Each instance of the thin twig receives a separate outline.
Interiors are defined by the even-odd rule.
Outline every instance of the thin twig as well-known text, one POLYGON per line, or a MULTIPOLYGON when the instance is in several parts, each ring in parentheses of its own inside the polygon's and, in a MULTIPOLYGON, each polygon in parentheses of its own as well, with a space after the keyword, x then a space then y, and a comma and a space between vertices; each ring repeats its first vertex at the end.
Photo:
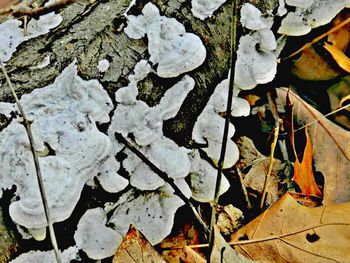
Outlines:
POLYGON ((271 144, 271 148, 270 159, 269 163, 268 172, 265 178, 264 184, 263 191, 260 204, 260 209, 262 209, 265 203, 265 200, 269 185, 270 181, 271 174, 273 166, 274 160, 274 154, 277 143, 279 132, 279 124, 275 124, 277 125, 274 129, 274 136, 273 141, 271 144))
MULTIPOLYGON (((299 128, 294 130, 294 132, 296 132, 302 130, 307 127, 312 125, 315 124, 315 123, 321 121, 318 119, 313 120, 315 121, 310 122, 299 128)), ((348 104, 331 112, 323 116, 326 117, 327 117, 336 113, 349 107, 350 107, 350 104, 348 104)))
MULTIPOLYGON (((330 226, 350 226, 350 223, 323 223, 325 224, 320 224, 306 228, 299 230, 294 231, 283 234, 278 235, 274 235, 267 237, 253 239, 247 240, 236 241, 228 242, 229 245, 234 246, 239 246, 270 241, 280 239, 291 236, 299 234, 307 231, 312 230, 323 227, 330 226)), ((188 247, 193 248, 205 248, 209 246, 209 244, 199 244, 197 245, 188 245, 188 247)))
POLYGON ((185 202, 185 204, 189 206, 192 210, 194 214, 194 215, 201 225, 202 225, 206 232, 210 232, 208 227, 197 211, 194 206, 187 197, 186 197, 175 183, 173 178, 170 178, 165 172, 160 169, 153 163, 141 152, 136 148, 125 138, 120 134, 115 132, 115 136, 118 141, 122 143, 132 152, 139 158, 147 165, 151 168, 152 172, 153 171, 166 182, 174 189, 174 194, 175 194, 185 202))
POLYGON ((249 209, 253 208, 252 207, 249 197, 248 192, 244 184, 244 179, 243 179, 241 170, 237 167, 236 169, 238 177, 239 177, 240 183, 245 199, 245 200, 247 204, 247 208, 249 209))
POLYGON ((53 247, 55 254, 57 263, 61 263, 61 254, 58 247, 56 238, 50 213, 47 199, 44 187, 39 161, 35 147, 34 138, 32 134, 31 126, 32 122, 26 116, 24 109, 20 103, 14 88, 5 68, 4 64, 0 59, 0 64, 2 71, 11 90, 11 92, 16 102, 18 108, 23 119, 21 123, 23 124, 26 130, 30 145, 30 148, 33 156, 36 172, 40 193, 42 201, 44 208, 44 212, 46 219, 48 225, 51 243, 53 247))
POLYGON ((46 6, 39 7, 33 8, 26 8, 22 6, 17 7, 13 9, 12 14, 14 17, 18 17, 25 16, 34 17, 50 13, 51 12, 56 11, 67 6, 68 5, 73 3, 77 0, 60 0, 46 6))
MULTIPOLYGON (((218 163, 218 167, 214 198, 212 206, 212 212, 210 226, 209 246, 209 250, 207 256, 207 261, 210 263, 210 254, 213 248, 214 244, 214 226, 216 222, 216 206, 218 202, 222 177, 223 166, 225 158, 228 136, 229 127, 231 114, 226 114, 225 118, 225 122, 222 140, 222 144, 221 148, 220 157, 218 163)), ((236 40, 238 17, 238 10, 239 0, 234 0, 232 4, 231 20, 230 47, 230 62, 231 70, 230 74, 229 83, 227 103, 226 112, 231 113, 234 85, 235 67, 236 58, 237 56, 236 52, 237 48, 237 38, 236 40)))

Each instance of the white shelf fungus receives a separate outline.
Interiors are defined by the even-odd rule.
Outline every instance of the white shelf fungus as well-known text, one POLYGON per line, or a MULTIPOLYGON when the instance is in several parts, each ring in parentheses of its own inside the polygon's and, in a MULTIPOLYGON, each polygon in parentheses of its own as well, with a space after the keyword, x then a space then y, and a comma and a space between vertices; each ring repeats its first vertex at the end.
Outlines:
POLYGON ((99 61, 97 67, 97 68, 99 71, 99 72, 103 73, 107 71, 109 68, 110 64, 108 60, 106 59, 102 59, 104 60, 99 61))
MULTIPOLYGON (((138 93, 137 86, 137 82, 145 78, 151 70, 149 65, 145 60, 141 60, 135 67, 134 74, 129 77, 130 82, 128 86, 120 89, 115 93, 116 101, 119 102, 114 113, 108 133, 111 139, 115 141, 114 135, 116 131, 126 137, 129 133, 133 134, 141 152, 162 170, 175 179, 185 178, 188 174, 190 169, 190 163, 188 155, 189 151, 163 136, 162 128, 164 120, 170 119, 176 115, 188 93, 194 88, 194 80, 190 77, 186 75, 177 83, 166 91, 159 104, 153 107, 149 107, 145 102, 136 99, 138 93)), ((164 185, 165 182, 137 157, 132 153, 127 151, 128 156, 124 162, 124 166, 130 175, 130 184, 141 190, 155 190, 164 185)), ((116 144, 119 151, 121 148, 116 144)))
MULTIPOLYGON (((160 169, 166 173, 170 178, 177 179, 184 179, 189 173, 191 164, 188 155, 189 151, 182 147, 177 146, 177 144, 168 138, 162 136, 162 137, 152 143, 148 146, 140 148, 140 151, 153 163, 160 169)), ((162 179, 137 157, 127 150, 128 156, 124 162, 124 166, 130 175, 130 184, 141 190, 155 190, 165 184, 164 180, 162 179)))
MULTIPOLYGON (((42 173, 51 215, 53 222, 63 221, 69 217, 79 198, 81 190, 86 182, 101 173, 114 173, 114 192, 120 191, 128 185, 128 181, 115 173, 119 166, 117 162, 110 159, 113 155, 112 144, 109 138, 97 129, 95 122, 103 123, 109 121, 109 113, 113 106, 108 94, 96 80, 84 81, 77 74, 76 66, 72 62, 56 79, 54 83, 43 88, 35 90, 29 94, 23 95, 20 101, 23 106, 28 118, 34 121, 31 126, 36 145, 35 146, 41 155, 39 159, 42 169, 42 173)), ((10 205, 10 215, 15 222, 29 229, 39 229, 47 226, 36 179, 36 174, 27 136, 24 127, 19 122, 21 118, 16 118, 1 132, 0 141, 0 163, 1 171, 0 178, 3 188, 10 188, 14 183, 17 187, 16 195, 20 198, 10 205)), ((104 185, 108 185, 107 181, 104 185)))
POLYGON ((296 7, 295 12, 289 12, 285 18, 283 19, 280 27, 278 33, 287 35, 296 36, 304 35, 310 32, 314 28, 324 25, 330 22, 342 9, 350 7, 350 0, 340 0, 334 1, 330 0, 302 1, 295 1, 287 1, 287 3, 291 2, 293 5, 297 6, 297 2, 304 3, 304 8, 299 4, 300 7, 296 7), (312 2, 308 7, 305 6, 312 2))
POLYGON ((49 13, 50 14, 43 15, 37 20, 33 18, 29 22, 27 26, 28 30, 28 33, 25 37, 23 33, 23 28, 21 28, 22 22, 18 20, 14 19, 8 20, 0 24, 0 59, 5 62, 9 60, 15 51, 19 44, 23 42, 41 35, 48 33, 50 29, 57 27, 61 22, 62 18, 59 14, 49 13))
POLYGON ((151 3, 147 3, 142 10, 142 15, 136 16, 127 16, 128 20, 128 25, 125 29, 125 33, 131 38, 138 39, 147 35, 148 39, 148 49, 150 56, 150 61, 155 64, 157 64, 157 75, 161 77, 167 78, 179 76, 181 74, 192 70, 198 67, 204 62, 206 55, 206 50, 199 37, 191 33, 187 33, 183 25, 173 18, 170 18, 160 15, 157 7, 151 3))
MULTIPOLYGON (((214 162, 217 163, 219 159, 221 148, 222 136, 225 120, 218 113, 226 111, 227 95, 227 91, 229 84, 228 79, 221 82, 216 88, 207 105, 196 121, 192 133, 192 137, 197 143, 208 144, 208 147, 204 148, 203 149, 214 162)), ((225 168, 230 168, 236 163, 239 157, 238 148, 232 140, 228 140, 227 145, 225 162, 223 166, 225 168)), ((232 103, 232 116, 247 116, 250 111, 249 105, 245 100, 235 97, 234 96, 232 103)), ((230 122, 229 127, 228 139, 233 136, 235 131, 234 127, 230 122)))
POLYGON ((247 3, 242 6, 241 13, 241 24, 251 30, 256 30, 240 38, 237 54, 237 58, 235 70, 235 84, 241 89, 245 90, 254 88, 257 85, 267 83, 273 80, 277 71, 277 58, 278 54, 277 46, 277 42, 273 33, 270 29, 274 21, 269 18, 265 18, 257 8, 250 4, 247 3))
POLYGON ((191 5, 192 3, 192 8, 191 10, 194 16, 202 20, 203 20, 206 18, 211 17, 214 12, 224 3, 227 1, 225 0, 192 0, 191 5))
POLYGON ((263 16, 263 15, 260 10, 253 5, 248 3, 246 3, 242 5, 241 10, 241 16, 240 21, 243 27, 247 28, 251 30, 258 30, 262 29, 271 28, 271 27, 273 23, 273 17, 267 16, 268 17, 263 16))
POLYGON ((194 86, 194 80, 190 77, 186 75, 177 83, 166 92, 158 105, 154 107, 150 107, 144 102, 136 99, 138 93, 137 86, 137 82, 145 78, 150 71, 150 67, 143 59, 135 67, 135 74, 129 77, 130 82, 129 85, 118 90, 115 95, 116 101, 120 103, 115 110, 108 133, 113 141, 114 132, 120 133, 124 136, 132 132, 135 137, 135 140, 139 146, 145 146, 150 144, 162 136, 163 132, 162 131, 163 121, 175 116, 188 93, 194 86), (141 67, 145 69, 145 71, 140 71, 141 67))
POLYGON ((124 194, 115 205, 116 208, 111 218, 108 223, 113 223, 115 230, 119 232, 123 237, 126 234, 129 228, 130 224, 134 224, 135 228, 142 232, 149 242, 154 245, 163 240, 171 231, 173 224, 174 217, 176 210, 184 204, 182 200, 177 196, 173 194, 173 189, 167 184, 155 191, 149 192, 137 192, 131 190, 124 194))
MULTIPOLYGON (((213 167, 206 161, 200 158, 198 151, 194 151, 191 155, 191 164, 190 181, 190 185, 192 192, 192 198, 200 202, 211 202, 214 198, 215 188, 218 170, 213 167)), ((230 186, 228 181, 223 175, 222 179, 219 193, 220 195, 226 192, 230 186)))
MULTIPOLYGON (((30 251, 26 253, 24 253, 14 259, 9 262, 11 263, 56 263, 57 261, 55 255, 54 250, 49 250, 51 251, 30 251)), ((78 248, 75 246, 68 248, 61 253, 62 258, 62 263, 68 263, 72 261, 73 260, 78 259, 78 248)))
POLYGON ((101 208, 88 209, 79 221, 77 229, 74 235, 74 239, 78 247, 82 249, 89 257, 89 258, 97 260, 109 257, 113 255, 117 249, 122 240, 122 236, 116 231, 111 228, 106 227, 107 217, 105 211, 101 208))
POLYGON ((315 0, 286 0, 285 3, 290 6, 298 7, 303 8, 307 8, 313 4, 315 0))
POLYGON ((280 0, 278 1, 279 3, 277 13, 278 16, 284 16, 287 12, 287 8, 285 6, 285 0, 280 0))
POLYGON ((271 31, 267 29, 263 30, 259 30, 247 35, 241 36, 237 53, 237 58, 235 70, 235 84, 241 89, 245 90, 254 88, 258 84, 262 84, 267 83, 273 80, 277 71, 277 55, 273 52, 277 45, 277 43, 271 31), (260 46, 261 50, 258 50, 260 46))

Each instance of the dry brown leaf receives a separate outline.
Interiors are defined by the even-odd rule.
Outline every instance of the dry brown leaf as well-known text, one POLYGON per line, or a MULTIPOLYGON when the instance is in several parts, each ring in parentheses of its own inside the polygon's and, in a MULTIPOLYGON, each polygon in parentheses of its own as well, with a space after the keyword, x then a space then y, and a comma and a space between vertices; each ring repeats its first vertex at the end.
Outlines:
POLYGON ((236 232, 230 243, 235 243, 240 240, 244 240, 251 241, 260 239, 260 242, 236 245, 236 250, 243 254, 261 262, 350 262, 350 219, 349 215, 350 203, 337 204, 331 204, 326 206, 313 208, 307 207, 300 204, 292 197, 287 193, 277 202, 262 214, 251 222, 236 232), (309 230, 282 237, 282 235, 307 229, 309 230), (262 242, 261 239, 276 237, 281 237, 271 240, 262 242))
POLYGON ((303 129, 305 130, 306 142, 305 148, 303 154, 302 161, 300 162, 297 156, 294 164, 294 172, 293 181, 297 183, 300 189, 302 194, 309 196, 313 196, 320 197, 323 195, 322 194, 318 186, 317 186, 313 172, 312 163, 312 146, 310 137, 307 129, 303 129))
POLYGON ((113 258, 113 263, 123 263, 127 262, 130 263, 135 262, 140 263, 138 262, 149 263, 167 263, 158 253, 140 232, 136 230, 134 226, 131 226, 128 232, 123 239, 123 240, 113 258))
MULTIPOLYGON (((324 202, 341 202, 350 201, 350 133, 327 119, 319 112, 294 93, 290 91, 290 99, 294 106, 294 114, 306 124, 310 124, 309 126, 310 136, 313 147, 313 156, 315 163, 316 170, 322 172, 325 180, 324 193, 324 202)), ((281 105, 285 105, 288 89, 284 88, 279 88, 277 91, 279 103, 281 105)))
POLYGON ((335 70, 311 47, 304 50, 301 55, 298 59, 294 61, 293 67, 291 68, 291 72, 300 79, 317 81, 322 80, 327 80, 332 79, 341 75, 341 72, 335 70))
POLYGON ((221 262, 226 263, 245 263, 254 262, 238 253, 231 247, 230 246, 222 236, 218 227, 216 225, 214 228, 214 245, 211 254, 210 258, 210 262, 217 263, 221 262))
MULTIPOLYGON (((270 162, 268 156, 262 160, 254 165, 252 167, 246 175, 245 175, 243 183, 246 188, 249 188, 261 194, 263 191, 266 174, 268 173, 268 169, 270 162)), ((284 166, 279 159, 275 159, 271 174, 270 179, 269 185, 267 191, 266 203, 270 205, 277 201, 279 197, 279 188, 278 184, 279 184, 278 172, 283 170, 284 166)))
POLYGON ((189 263, 206 263, 206 261, 201 255, 191 248, 187 246, 185 246, 183 250, 183 254, 181 257, 182 262, 189 263))
POLYGON ((199 236, 200 234, 194 226, 194 222, 190 222, 190 219, 182 218, 182 220, 186 221, 186 224, 182 224, 178 227, 174 227, 172 233, 167 237, 159 244, 161 249, 163 250, 162 255, 165 260, 170 263, 179 263, 187 257, 186 251, 180 248, 186 247, 186 245, 195 245, 199 244, 199 236))

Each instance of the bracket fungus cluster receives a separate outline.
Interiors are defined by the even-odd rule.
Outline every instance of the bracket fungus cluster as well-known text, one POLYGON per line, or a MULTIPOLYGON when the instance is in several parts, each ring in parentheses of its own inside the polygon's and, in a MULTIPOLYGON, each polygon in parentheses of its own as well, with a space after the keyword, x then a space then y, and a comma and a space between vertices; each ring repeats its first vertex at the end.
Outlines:
POLYGON ((206 55, 206 50, 199 37, 192 33, 187 33, 184 26, 175 19, 160 15, 157 7, 153 3, 149 3, 144 6, 141 15, 137 16, 131 15, 127 16, 128 21, 128 25, 125 29, 125 33, 131 38, 135 39, 139 39, 147 35, 148 41, 148 51, 150 55, 150 60, 153 64, 157 64, 157 75, 165 78, 178 76, 183 73, 191 71, 199 66, 204 62, 206 55))
POLYGON ((192 8, 191 10, 194 16, 202 20, 212 16, 215 11, 223 4, 227 1, 225 0, 192 0, 191 2, 192 8))
MULTIPOLYGON (((84 184, 99 174, 103 176, 109 173, 114 173, 107 184, 115 185, 115 191, 120 191, 127 185, 127 181, 116 173, 118 165, 112 153, 112 144, 108 136, 100 132, 96 126, 96 122, 103 123, 109 120, 108 114, 113 107, 111 99, 96 80, 84 81, 77 74, 76 66, 72 62, 56 79, 54 83, 46 87, 34 90, 31 94, 23 95, 20 101, 29 119, 33 120, 32 129, 37 149, 41 156, 39 160, 42 167, 42 175, 47 194, 48 202, 53 222, 63 221, 69 217, 79 199, 84 184)), ((2 184, 2 188, 10 188, 14 183, 17 187, 16 194, 20 199, 10 204, 10 215, 14 222, 36 233, 47 225, 36 179, 34 163, 27 136, 24 128, 19 122, 22 117, 17 117, 1 132, 0 143, 0 165, 2 169, 0 177, 2 184)))
POLYGON ((30 20, 27 26, 27 35, 23 34, 22 22, 16 19, 11 19, 4 22, 0 24, 0 33, 1 31, 0 40, 0 59, 4 62, 8 61, 16 50, 17 47, 23 42, 41 35, 48 33, 50 29, 57 27, 61 23, 62 19, 61 15, 52 13, 41 16, 38 20, 34 19, 30 20))
POLYGON ((273 19, 264 17, 260 10, 248 3, 245 3, 241 9, 241 16, 240 20, 243 26, 251 31, 250 33, 245 35, 240 38, 239 45, 237 52, 237 58, 235 70, 235 84, 241 89, 245 90, 254 88, 257 85, 267 83, 273 80, 276 74, 277 68, 277 57, 278 55, 277 42, 273 33, 270 29, 273 23, 273 19))
POLYGON ((304 35, 310 32, 314 28, 324 25, 330 22, 342 9, 350 7, 350 0, 339 0, 335 1, 327 0, 310 0, 306 1, 290 0, 286 0, 285 4, 295 7, 295 12, 289 12, 283 20, 279 29, 278 33, 287 35, 296 36, 304 35))
MULTIPOLYGON (((225 119, 218 114, 226 111, 227 95, 227 90, 229 86, 229 80, 227 79, 219 83, 203 111, 197 120, 193 129, 192 136, 197 143, 208 144, 208 147, 203 149, 214 162, 217 163, 219 159, 221 147, 222 135, 225 119)), ((249 115, 250 109, 249 105, 247 101, 238 97, 234 96, 232 104, 231 115, 236 117, 249 115)), ((239 157, 238 149, 236 145, 232 140, 228 140, 227 144, 225 161, 222 168, 231 168, 237 161, 239 157)), ((228 138, 231 138, 234 134, 235 130, 234 126, 230 122, 229 129, 228 138)), ((236 94, 239 92, 236 89, 236 94)))

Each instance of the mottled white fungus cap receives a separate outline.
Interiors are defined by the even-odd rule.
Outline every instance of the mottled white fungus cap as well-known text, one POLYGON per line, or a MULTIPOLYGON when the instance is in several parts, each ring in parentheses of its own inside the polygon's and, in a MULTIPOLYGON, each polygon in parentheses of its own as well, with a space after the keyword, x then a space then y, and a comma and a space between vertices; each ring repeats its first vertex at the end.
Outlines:
MULTIPOLYGON (((128 181, 115 173, 119 169, 119 164, 111 162, 109 158, 113 157, 112 144, 109 138, 97 129, 95 122, 103 123, 109 121, 109 113, 113 107, 112 102, 107 93, 96 80, 84 81, 77 74, 76 66, 73 62, 56 79, 54 83, 46 87, 35 90, 29 94, 23 95, 20 101, 29 119, 34 120, 32 127, 33 136, 36 143, 35 147, 42 157, 38 158, 42 168, 44 183, 51 215, 53 222, 63 221, 69 217, 77 202, 84 184, 99 173, 104 174, 109 172, 115 175, 112 181, 114 192, 119 191, 126 187, 128 181)), ((47 224, 45 218, 37 183, 36 174, 28 139, 23 125, 19 124, 20 118, 13 120, 0 134, 0 164, 1 170, 0 179, 3 188, 10 188, 13 184, 17 186, 16 194, 20 199, 10 204, 10 215, 15 222, 37 233, 36 229, 44 228, 47 224)), ((109 185, 106 175, 102 185, 109 185)))
POLYGON ((253 5, 248 3, 246 3, 242 5, 241 10, 241 16, 240 21, 243 27, 247 28, 251 30, 257 30, 264 29, 268 28, 269 29, 272 27, 273 23, 273 17, 267 16, 268 17, 263 16, 263 15, 260 10, 253 5))
POLYGON ((112 121, 108 131, 109 136, 114 140, 114 133, 117 132, 125 136, 130 133, 134 134, 136 143, 141 146, 145 146, 150 144, 162 136, 163 132, 162 131, 163 121, 171 118, 176 115, 188 93, 193 89, 195 83, 193 79, 186 75, 177 83, 167 91, 165 93, 159 104, 153 107, 149 107, 145 102, 136 99, 138 93, 137 86, 137 82, 145 78, 150 70, 149 65, 143 63, 146 61, 140 61, 135 68, 135 74, 129 77, 131 81, 128 86, 120 89, 115 93, 116 101, 120 103, 117 107, 112 118, 112 121), (148 70, 147 74, 141 71, 142 67, 148 70))
POLYGON ((285 3, 290 6, 298 7, 303 8, 307 8, 311 6, 314 2, 316 0, 286 0, 285 3))
POLYGON ((118 247, 122 240, 122 237, 119 232, 118 232, 113 229, 106 226, 107 218, 105 211, 101 208, 88 209, 79 221, 77 229, 74 235, 74 239, 78 247, 82 249, 88 256, 89 258, 97 260, 106 258, 112 256, 116 251, 118 247))
POLYGON ((130 224, 134 224, 135 228, 142 232, 149 242, 154 245, 163 240, 171 231, 173 224, 174 217, 176 210, 184 204, 182 200, 177 196, 173 194, 172 188, 167 184, 155 191, 149 192, 139 192, 131 190, 124 194, 115 205, 116 208, 108 223, 113 223, 115 230, 119 232, 123 237, 126 234, 129 228, 130 224))
MULTIPOLYGON (((222 134, 224 127, 225 120, 219 115, 215 112, 213 107, 207 105, 207 106, 198 118, 193 129, 192 133, 192 137, 196 142, 201 143, 206 143, 209 145, 203 149, 214 162, 216 165, 220 157, 221 146, 222 142, 222 134)), ((224 168, 229 168, 233 166, 237 161, 239 156, 238 148, 230 139, 233 135, 235 131, 234 127, 230 122, 229 127, 228 139, 226 150, 225 161, 223 165, 224 168)))
MULTIPOLYGON (((208 104, 209 105, 213 106, 215 112, 219 113, 221 112, 225 112, 226 110, 226 106, 228 98, 229 79, 225 79, 218 84, 210 98, 208 104)), ((239 91, 234 89, 234 93, 238 93, 237 94, 233 96, 232 101, 231 116, 235 117, 248 116, 250 113, 250 106, 248 102, 244 99, 237 97, 239 91)))
POLYGON ((23 42, 41 35, 48 33, 51 28, 57 27, 61 23, 62 19, 61 15, 52 13, 48 13, 50 14, 43 15, 37 20, 32 18, 27 25, 28 33, 25 37, 23 33, 23 28, 21 28, 22 22, 18 20, 14 19, 8 20, 0 24, 0 59, 5 62, 9 60, 15 51, 19 44, 23 42))
MULTIPOLYGON (((188 156, 189 150, 182 147, 177 146, 175 142, 163 136, 148 146, 140 148, 140 151, 153 163, 160 169, 166 173, 170 178, 177 179, 184 179, 189 173, 191 164, 188 156)), ((130 184, 141 190, 155 190, 166 183, 162 179, 137 157, 129 151, 125 152, 129 155, 123 163, 125 168, 130 173, 130 184)))
POLYGON ((241 37, 239 43, 237 54, 237 58, 235 70, 235 84, 241 89, 245 90, 254 88, 258 84, 263 84, 272 81, 277 71, 277 59, 276 54, 272 51, 277 47, 277 43, 272 32, 268 29, 262 29, 241 37))
MULTIPOLYGON (((218 113, 226 111, 226 106, 228 93, 227 90, 229 87, 229 80, 226 79, 218 84, 207 105, 196 121, 192 133, 192 137, 197 143, 208 144, 208 146, 203 149, 213 161, 217 164, 220 156, 222 140, 222 133, 224 128, 225 120, 218 113)), ((239 153, 238 148, 233 141, 229 139, 227 145, 225 159, 223 166, 225 168, 230 168, 236 163, 239 157, 239 153)), ((231 112, 232 116, 245 116, 249 115, 250 109, 248 102, 243 99, 233 96, 231 112)), ((234 134, 235 130, 234 126, 230 122, 229 127, 228 138, 231 138, 234 134)), ((238 92, 236 89, 234 93, 238 92)))
POLYGON ((215 10, 216 11, 224 2, 225 4, 226 0, 192 0, 191 5, 192 3, 192 8, 191 10, 194 16, 202 20, 204 20, 204 19, 212 16, 215 10))
POLYGON ((179 76, 181 74, 192 70, 198 67, 204 62, 206 55, 206 50, 199 37, 191 33, 186 33, 184 26, 175 19, 159 15, 159 11, 157 7, 151 3, 145 5, 141 15, 137 16, 127 16, 128 20, 128 25, 125 29, 125 33, 130 37, 136 39, 142 38, 146 34, 148 38, 148 48, 150 56, 150 61, 157 65, 157 75, 161 77, 167 78, 179 76))
POLYGON ((99 72, 103 73, 107 71, 109 68, 110 64, 108 60, 106 59, 102 59, 104 60, 99 61, 97 67, 97 68, 99 71, 99 72))
MULTIPOLYGON (((9 262, 11 263, 56 263, 57 261, 55 255, 54 250, 49 250, 51 251, 30 251, 26 253, 24 253, 14 259, 9 262)), ((78 260, 78 248, 75 246, 68 248, 61 253, 62 258, 62 263, 68 263, 76 259, 78 260)))
MULTIPOLYGON (((278 33, 287 35, 296 36, 304 35, 310 32, 312 28, 315 28, 327 24, 344 8, 350 7, 350 0, 339 0, 335 1, 329 0, 321 0, 313 1, 309 0, 305 2, 307 3, 313 2, 307 8, 297 7, 294 12, 289 12, 285 18, 283 19, 280 27, 278 33)), ((296 2, 304 2, 306 1, 289 1, 295 4, 296 6, 296 2)))
MULTIPOLYGON (((215 189, 218 170, 213 167, 206 161, 202 159, 197 151, 193 151, 191 155, 191 164, 190 181, 190 185, 192 192, 192 198, 200 202, 211 202, 214 198, 215 189)), ((224 175, 222 179, 219 193, 220 195, 226 192, 230 186, 228 181, 224 175)))
MULTIPOLYGON (((142 60, 135 67, 133 75, 129 76, 130 84, 126 87, 119 89, 116 93, 116 100, 120 103, 115 110, 110 127, 108 131, 109 136, 115 141, 114 135, 116 131, 126 137, 130 132, 134 135, 136 143, 141 146, 139 150, 148 158, 169 176, 175 179, 183 178, 188 175, 190 168, 190 164, 187 150, 183 147, 179 147, 172 141, 163 136, 162 128, 164 120, 170 119, 176 115, 188 93, 193 89, 195 83, 193 79, 186 75, 177 83, 167 90, 161 99, 159 104, 153 107, 149 107, 145 102, 136 99, 138 93, 137 86, 137 82, 145 78, 150 71, 150 68, 146 61, 142 60)), ((154 190, 164 185, 165 182, 137 157, 129 151, 124 151, 129 155, 123 162, 125 169, 130 173, 130 184, 135 187, 141 190, 154 190)))
POLYGON ((284 16, 287 12, 287 10, 285 6, 285 0, 280 0, 278 1, 279 3, 277 13, 278 16, 284 16))
MULTIPOLYGON (((12 113, 15 113, 17 110, 16 106, 14 105, 16 104, 4 102, 0 102, 0 114, 4 115, 5 117, 10 118, 12 113)), ((3 88, 0 84, 0 88, 3 89, 4 87, 3 88)))

